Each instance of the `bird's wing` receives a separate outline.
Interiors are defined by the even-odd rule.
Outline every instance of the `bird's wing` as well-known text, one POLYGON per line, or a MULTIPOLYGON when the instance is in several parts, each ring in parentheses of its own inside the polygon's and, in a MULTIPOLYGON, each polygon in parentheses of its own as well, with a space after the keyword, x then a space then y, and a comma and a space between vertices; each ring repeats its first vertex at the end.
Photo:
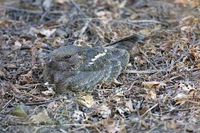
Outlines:
POLYGON ((106 75, 104 74, 109 73, 109 69, 101 69, 103 70, 95 71, 86 71, 88 72, 82 71, 80 72, 71 77, 66 79, 64 83, 64 85, 67 87, 65 88, 70 87, 72 89, 82 89, 84 90, 89 89, 93 87, 97 84, 101 82, 102 82, 106 75))
POLYGON ((78 72, 72 77, 65 82, 65 84, 69 84, 75 88, 83 88, 88 89, 95 86, 97 84, 101 82, 110 82, 117 78, 121 73, 125 66, 128 64, 129 56, 128 52, 125 50, 117 49, 97 48, 92 48, 94 49, 89 49, 83 54, 86 58, 87 59, 84 64, 82 64, 78 72))
MULTIPOLYGON (((110 60, 111 60, 115 62, 115 59, 116 60, 120 62, 122 69, 126 69, 125 68, 129 62, 130 56, 129 52, 128 51, 124 49, 112 48, 106 48, 110 51, 110 55, 108 56, 110 56, 110 60)), ((113 63, 115 64, 117 63, 113 63)))
POLYGON ((81 65, 79 70, 83 72, 92 71, 92 72, 97 71, 101 71, 107 68, 108 65, 110 65, 110 60, 108 55, 110 54, 110 50, 109 52, 107 49, 99 47, 95 48, 89 48, 83 51, 82 51, 81 55, 85 58, 83 58, 84 61, 83 62, 85 63, 81 64, 81 65))

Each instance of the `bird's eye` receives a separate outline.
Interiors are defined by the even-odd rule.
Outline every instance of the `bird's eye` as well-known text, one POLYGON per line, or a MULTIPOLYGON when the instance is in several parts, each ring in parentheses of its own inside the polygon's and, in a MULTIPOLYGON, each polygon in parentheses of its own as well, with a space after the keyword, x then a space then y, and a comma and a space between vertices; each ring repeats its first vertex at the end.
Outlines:
POLYGON ((64 56, 64 59, 68 59, 72 57, 69 55, 66 56, 64 56))

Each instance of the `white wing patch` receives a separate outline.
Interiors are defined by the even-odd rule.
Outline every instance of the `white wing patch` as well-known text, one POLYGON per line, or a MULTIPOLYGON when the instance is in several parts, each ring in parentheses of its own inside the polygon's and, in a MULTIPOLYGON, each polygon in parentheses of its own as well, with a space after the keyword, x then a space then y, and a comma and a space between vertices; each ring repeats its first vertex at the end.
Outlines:
POLYGON ((94 63, 97 59, 106 55, 107 51, 107 49, 105 49, 103 53, 100 53, 90 60, 92 61, 89 62, 89 65, 95 64, 94 63))

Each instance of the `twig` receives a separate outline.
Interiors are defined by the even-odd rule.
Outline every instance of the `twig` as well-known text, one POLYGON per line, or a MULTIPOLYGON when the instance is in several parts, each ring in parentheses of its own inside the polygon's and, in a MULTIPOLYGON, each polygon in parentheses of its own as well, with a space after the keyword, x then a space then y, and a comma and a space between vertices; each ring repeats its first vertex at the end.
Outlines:
POLYGON ((77 10, 85 17, 87 17, 87 16, 81 9, 79 5, 74 2, 74 0, 70 0, 70 1, 77 10))
POLYGON ((200 102, 196 101, 188 100, 185 101, 193 104, 195 104, 200 105, 200 102))
POLYGON ((162 123, 158 124, 157 126, 155 126, 145 133, 151 133, 156 129, 162 125, 162 123))
POLYGON ((155 20, 133 20, 129 21, 131 20, 126 21, 122 20, 112 20, 110 21, 114 21, 122 23, 134 24, 141 23, 150 23, 157 24, 161 24, 162 22, 155 20))
POLYGON ((156 104, 149 109, 143 114, 140 116, 143 117, 149 112, 153 109, 158 106, 158 103, 156 104))
MULTIPOLYGON (((83 35, 88 27, 90 22, 91 21, 87 21, 83 27, 82 28, 78 36, 79 39, 81 36, 83 36, 83 35)), ((75 40, 73 44, 73 45, 76 44, 77 40, 75 40)))
POLYGON ((39 10, 30 10, 19 8, 8 6, 0 6, 1 9, 7 9, 17 11, 25 12, 35 14, 40 14, 43 12, 39 10))
POLYGON ((171 113, 169 112, 176 111, 187 111, 199 109, 199 107, 193 107, 189 108, 177 109, 176 108, 172 110, 168 111, 161 112, 163 113, 161 114, 171 113))
POLYGON ((77 131, 88 127, 94 127, 92 128, 96 129, 97 132, 100 133, 102 132, 95 126, 93 125, 86 125, 85 127, 85 123, 84 125, 78 128, 71 131, 72 132, 79 132, 77 131))
POLYGON ((43 84, 39 83, 35 83, 37 84, 29 84, 21 85, 15 84, 16 88, 19 89, 30 89, 30 87, 36 87, 43 84))
MULTIPOLYGON (((139 26, 138 24, 150 23, 155 24, 162 24, 162 22, 154 20, 126 20, 128 21, 124 20, 109 20, 109 22, 115 22, 120 23, 134 25, 132 24, 139 26)), ((93 18, 86 17, 82 18, 79 19, 84 19, 99 20, 107 20, 104 18, 93 18)))
MULTIPOLYGON (((91 19, 86 15, 76 3, 72 0, 69 1, 74 5, 74 7, 84 16, 82 17, 88 18, 90 19, 86 19, 88 20, 86 21, 84 26, 82 27, 81 31, 78 36, 78 38, 82 36, 85 32, 87 28, 88 28, 91 21, 91 19)), ((73 42, 76 43, 76 42, 77 41, 73 42)), ((91 25, 92 25, 92 24, 91 23, 91 25)), ((94 26, 93 25, 93 27, 94 27, 94 26)))
POLYGON ((50 103, 54 101, 60 100, 60 98, 55 98, 57 99, 53 99, 41 102, 33 103, 25 103, 26 106, 30 106, 39 105, 46 104, 50 103))
POLYGON ((148 74, 160 72, 168 72, 172 70, 169 69, 162 69, 158 70, 140 70, 142 71, 134 70, 125 70, 125 73, 134 74, 148 74))
MULTIPOLYGON (((5 9, 17 11, 29 13, 34 14, 41 14, 44 12, 41 10, 32 10, 28 9, 18 8, 10 6, 1 6, 0 4, 0 9, 5 9)), ((61 14, 69 12, 67 11, 63 11, 59 10, 61 11, 50 11, 47 13, 52 14, 61 14)))
POLYGON ((13 101, 14 97, 12 97, 2 108, 0 112, 2 113, 3 110, 13 101))
POLYGON ((147 55, 146 54, 143 50, 139 49, 140 51, 144 56, 143 56, 146 61, 155 69, 157 70, 157 69, 153 63, 149 60, 147 55))
POLYGON ((79 36, 79 37, 83 35, 88 27, 91 21, 90 18, 85 24, 83 28, 82 28, 80 33, 79 36))
MULTIPOLYGON (((30 13, 35 14, 41 14, 44 12, 41 10, 34 10, 19 8, 14 7, 10 6, 2 6, 1 4, 0 8, 2 9, 6 9, 18 11, 30 13)), ((121 20, 110 20, 114 22, 125 23, 130 24, 145 23, 152 23, 161 24, 162 22, 155 20, 130 20, 132 21, 128 20, 129 21, 121 20)), ((102 20, 105 18, 100 19, 102 18, 89 18, 80 8, 73 0, 71 0, 71 2, 76 8, 84 17, 86 19, 98 20, 102 20)), ((67 13, 67 11, 49 11, 49 13, 54 14, 60 14, 67 13)))

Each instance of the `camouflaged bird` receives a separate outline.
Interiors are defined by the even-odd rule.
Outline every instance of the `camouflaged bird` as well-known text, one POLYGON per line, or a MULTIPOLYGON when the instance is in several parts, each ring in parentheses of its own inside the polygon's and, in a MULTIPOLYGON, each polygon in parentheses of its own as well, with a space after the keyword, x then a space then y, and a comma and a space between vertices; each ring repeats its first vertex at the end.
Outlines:
POLYGON ((131 51, 131 47, 133 47, 133 44, 138 41, 138 38, 131 38, 135 40, 127 39, 110 44, 113 46, 103 47, 88 47, 69 45, 59 48, 50 53, 50 57, 45 66, 44 73, 44 79, 56 85, 56 92, 62 92, 69 89, 75 91, 86 91, 91 90, 99 83, 110 83, 116 80, 118 77, 126 67, 129 62, 130 57, 130 53, 127 51, 131 51))

